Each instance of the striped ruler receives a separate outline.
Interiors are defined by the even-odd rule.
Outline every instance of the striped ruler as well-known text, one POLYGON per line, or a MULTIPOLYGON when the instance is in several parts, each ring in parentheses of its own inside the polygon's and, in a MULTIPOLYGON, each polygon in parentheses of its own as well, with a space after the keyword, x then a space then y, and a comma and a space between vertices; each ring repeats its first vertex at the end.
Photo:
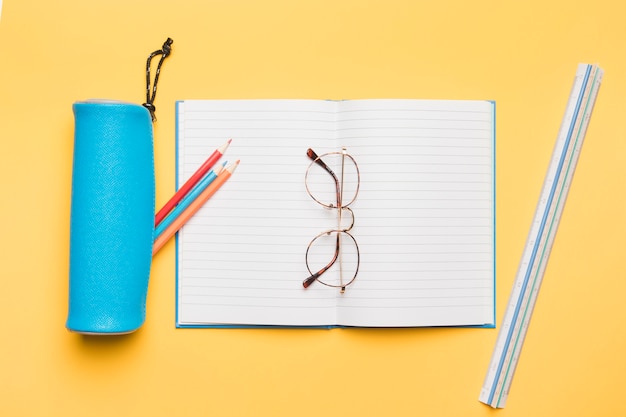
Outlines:
POLYGON ((603 70, 594 65, 580 64, 578 68, 552 157, 517 274, 484 383, 479 397, 480 401, 495 408, 504 407, 537 297, 559 222, 565 203, 595 101, 603 75, 603 70))

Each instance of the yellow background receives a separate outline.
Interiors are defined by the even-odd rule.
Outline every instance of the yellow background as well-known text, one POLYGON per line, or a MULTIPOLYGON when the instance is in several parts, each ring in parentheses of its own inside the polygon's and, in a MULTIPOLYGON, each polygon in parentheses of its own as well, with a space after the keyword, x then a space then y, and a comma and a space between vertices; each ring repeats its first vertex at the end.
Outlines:
POLYGON ((624 106, 626 95, 626 8, 620 0, 575 1, 259 0, 104 0, 5 0, 0 23, 0 213, 2 236, 0 240, 0 415, 7 416, 390 416, 612 416, 625 414, 626 336, 625 325, 626 259, 626 131, 624 106), (497 101, 497 319, 500 324, 578 63, 599 63, 606 72, 506 409, 494 410, 477 401, 497 334, 496 329, 175 330, 175 246, 170 242, 153 260, 145 325, 129 337, 82 337, 65 330, 68 290, 69 219, 73 128, 72 102, 87 98, 109 98, 141 103, 145 100, 145 58, 169 37, 174 38, 173 53, 164 64, 156 102, 155 153, 158 208, 174 193, 174 100, 196 98, 400 98, 489 99, 497 101))

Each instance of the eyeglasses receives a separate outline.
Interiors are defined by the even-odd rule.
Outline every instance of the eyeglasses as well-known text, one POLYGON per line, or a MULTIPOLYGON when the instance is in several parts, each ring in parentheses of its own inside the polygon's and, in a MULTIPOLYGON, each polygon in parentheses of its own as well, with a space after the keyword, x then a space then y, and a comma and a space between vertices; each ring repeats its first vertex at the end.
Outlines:
POLYGON ((339 288, 342 294, 348 285, 354 282, 357 276, 360 264, 360 253, 356 239, 350 232, 354 226, 355 218, 353 210, 349 206, 356 200, 360 185, 360 174, 358 166, 355 160, 344 147, 340 152, 331 152, 319 156, 311 149, 307 149, 307 155, 312 161, 307 169, 305 176, 305 183, 306 191, 314 201, 326 209, 336 211, 337 215, 337 227, 324 231, 313 238, 308 245, 305 256, 306 266, 310 276, 303 281, 303 287, 307 288, 316 281, 326 286, 339 288), (334 172, 332 168, 339 171, 339 178, 334 172))

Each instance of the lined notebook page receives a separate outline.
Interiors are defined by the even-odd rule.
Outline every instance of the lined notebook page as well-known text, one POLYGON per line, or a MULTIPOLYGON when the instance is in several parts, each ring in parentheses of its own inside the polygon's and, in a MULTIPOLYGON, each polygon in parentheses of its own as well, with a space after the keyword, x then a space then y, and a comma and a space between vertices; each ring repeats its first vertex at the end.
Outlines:
POLYGON ((493 104, 488 102, 397 100, 329 101, 300 100, 185 101, 177 104, 178 182, 182 184, 218 145, 228 138, 233 139, 224 159, 242 161, 235 174, 178 234, 178 285, 177 318, 179 325, 318 325, 385 326, 492 325, 494 318, 494 273, 493 104), (304 175, 309 162, 305 152, 310 146, 320 153, 336 151, 344 145, 357 161, 361 172, 361 189, 354 205, 355 225, 352 231, 360 246, 361 262, 358 277, 345 292, 315 284, 304 290, 301 281, 309 275, 305 265, 305 251, 310 240, 328 227, 328 211, 320 208, 306 193, 304 175))
POLYGON ((337 131, 340 142, 347 143, 351 152, 363 167, 361 189, 354 207, 358 222, 358 236, 362 257, 362 270, 348 296, 339 299, 339 320, 346 325, 395 326, 416 326, 482 324, 493 323, 494 273, 493 104, 489 102, 368 100, 341 102, 338 113, 337 131))

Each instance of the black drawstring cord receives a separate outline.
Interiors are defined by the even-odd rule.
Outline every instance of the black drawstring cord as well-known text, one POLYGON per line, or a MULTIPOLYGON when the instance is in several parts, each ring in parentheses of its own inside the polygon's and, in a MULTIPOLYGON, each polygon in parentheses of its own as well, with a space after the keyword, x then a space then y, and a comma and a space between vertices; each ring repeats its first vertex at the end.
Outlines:
POLYGON ((169 37, 163 45, 161 50, 158 50, 151 53, 147 60, 146 69, 146 103, 143 104, 150 112, 153 122, 157 120, 155 114, 156 109, 154 102, 156 95, 157 87, 161 66, 165 58, 171 54, 171 47, 173 40, 169 37), (154 84, 152 87, 152 96, 151 93, 150 83, 151 61, 156 55, 162 55, 157 66, 154 80, 154 84))

